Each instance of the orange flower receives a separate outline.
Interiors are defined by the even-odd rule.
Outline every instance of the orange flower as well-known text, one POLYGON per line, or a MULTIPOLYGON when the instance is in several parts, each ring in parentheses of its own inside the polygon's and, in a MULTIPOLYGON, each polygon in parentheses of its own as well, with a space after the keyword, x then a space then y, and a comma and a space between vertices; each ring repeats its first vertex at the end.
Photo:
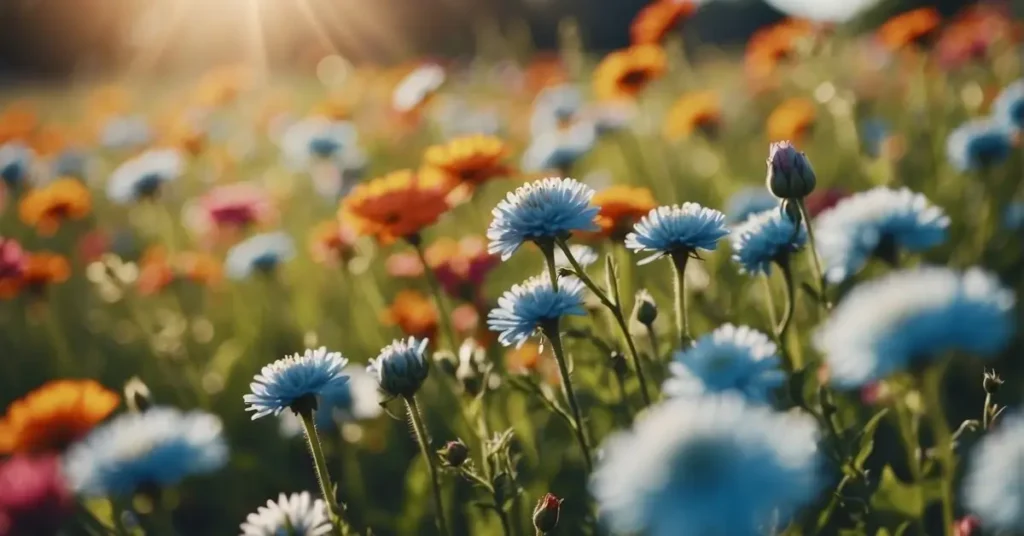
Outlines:
POLYGON ((901 50, 914 44, 920 43, 935 33, 941 22, 941 16, 935 8, 926 7, 905 12, 890 19, 878 28, 876 35, 879 42, 888 50, 894 52, 901 50))
POLYGON ((470 135, 451 140, 444 144, 429 147, 424 154, 424 160, 426 165, 440 170, 446 174, 458 192, 453 191, 452 202, 463 199, 472 193, 475 188, 492 179, 509 175, 511 169, 502 162, 510 152, 507 146, 500 138, 486 135, 470 135))
POLYGON ((592 200, 593 205, 601 209, 595 220, 603 235, 611 238, 616 241, 624 241, 625 237, 632 229, 633 225, 657 206, 652 194, 648 188, 617 185, 607 188, 595 194, 592 200))
POLYGON ((19 214, 21 219, 25 224, 36 227, 41 234, 52 235, 64 220, 80 220, 89 214, 91 210, 91 195, 88 189, 81 183, 74 179, 59 179, 41 188, 29 191, 21 200, 19 204, 19 214))
POLYGON ((596 96, 603 100, 635 99, 647 86, 650 82, 662 76, 667 69, 667 59, 665 51, 659 46, 654 44, 644 44, 609 53, 597 67, 594 73, 594 88, 596 96))
POLYGON ((162 247, 157 246, 146 251, 140 262, 138 285, 139 292, 144 295, 156 294, 174 282, 186 280, 201 286, 212 286, 219 282, 223 276, 221 264, 214 258, 208 254, 196 252, 180 252, 170 256, 162 247))
POLYGON ((816 117, 816 108, 812 101, 802 98, 791 98, 778 105, 768 118, 767 123, 768 138, 773 141, 790 140, 797 143, 802 139, 813 125, 816 117))
POLYGON ((382 320, 386 325, 398 326, 407 335, 422 338, 433 338, 437 331, 439 323, 439 315, 433 303, 427 297, 415 290, 402 290, 395 298, 392 304, 382 315, 382 320))
POLYGON ((356 237, 352 230, 342 226, 335 220, 322 222, 312 229, 310 236, 310 252, 315 262, 327 265, 337 265, 349 259, 353 254, 356 237))
POLYGON ((29 101, 19 101, 10 104, 0 112, 0 144, 15 140, 27 140, 39 125, 38 116, 34 107, 29 101))
POLYGON ((36 453, 63 449, 82 437, 114 411, 120 402, 119 396, 93 380, 57 380, 49 382, 8 406, 6 413, 0 421, 0 453, 36 453))
POLYGON ((561 383, 557 365, 549 349, 532 342, 527 342, 520 347, 509 350, 505 355, 505 367, 511 374, 528 374, 539 373, 549 385, 557 385, 561 383))
POLYGON ((352 228, 357 234, 376 237, 382 243, 389 244, 400 238, 412 237, 434 222, 449 209, 446 198, 451 189, 448 178, 443 174, 429 168, 416 172, 409 170, 397 171, 358 185, 342 200, 338 215, 341 223, 352 228))
POLYGON ((691 15, 696 9, 696 4, 690 0, 656 0, 641 10, 633 20, 630 29, 632 44, 659 44, 664 38, 682 19, 691 15))
POLYGON ((702 91, 686 94, 679 98, 669 111, 663 129, 664 135, 667 139, 676 140, 688 137, 695 131, 700 131, 711 134, 716 130, 721 118, 721 104, 717 93, 710 91, 702 91))
POLYGON ((814 35, 815 29, 814 25, 806 21, 794 19, 787 19, 779 23, 759 30, 753 34, 747 44, 745 56, 745 65, 748 75, 755 79, 763 79, 773 74, 781 62, 792 56, 800 42, 814 35))

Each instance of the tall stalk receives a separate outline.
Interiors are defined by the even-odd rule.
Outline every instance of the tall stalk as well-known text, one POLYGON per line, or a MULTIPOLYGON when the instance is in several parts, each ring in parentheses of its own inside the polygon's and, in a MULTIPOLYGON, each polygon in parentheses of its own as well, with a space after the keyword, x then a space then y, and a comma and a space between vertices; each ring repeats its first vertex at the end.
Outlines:
POLYGON ((441 493, 440 481, 435 457, 429 446, 429 435, 424 421, 420 412, 418 403, 414 395, 409 395, 404 398, 407 408, 408 415, 422 454, 427 464, 432 487, 432 494, 436 511, 435 518, 439 533, 445 536, 449 535, 441 493))

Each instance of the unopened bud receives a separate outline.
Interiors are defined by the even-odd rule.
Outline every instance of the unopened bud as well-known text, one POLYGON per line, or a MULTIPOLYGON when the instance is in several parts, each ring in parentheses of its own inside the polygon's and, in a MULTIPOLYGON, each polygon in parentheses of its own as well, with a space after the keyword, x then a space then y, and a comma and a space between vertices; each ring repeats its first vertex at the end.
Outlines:
POLYGON ((769 158, 767 162, 767 174, 766 181, 768 190, 775 196, 781 199, 802 199, 811 193, 816 185, 816 177, 810 163, 805 154, 799 151, 788 141, 771 143, 769 158))
POLYGON ((152 395, 147 385, 139 377, 133 377, 124 385, 124 391, 125 399, 130 411, 138 413, 144 412, 154 405, 152 395))
POLYGON ((1005 381, 994 371, 985 371, 983 378, 983 387, 985 392, 990 395, 994 395, 998 392, 1000 387, 1005 381))
POLYGON ((558 525, 560 509, 563 500, 550 493, 546 493, 538 502, 534 510, 532 519, 535 529, 542 534, 547 533, 555 529, 558 525))
POLYGON ((657 305, 650 293, 647 290, 643 289, 636 293, 633 314, 634 318, 643 325, 649 327, 654 323, 658 315, 658 310, 657 305))
POLYGON ((460 467, 468 458, 469 454, 469 450, 468 446, 458 439, 453 441, 449 441, 444 448, 438 451, 438 453, 445 464, 451 467, 460 467))

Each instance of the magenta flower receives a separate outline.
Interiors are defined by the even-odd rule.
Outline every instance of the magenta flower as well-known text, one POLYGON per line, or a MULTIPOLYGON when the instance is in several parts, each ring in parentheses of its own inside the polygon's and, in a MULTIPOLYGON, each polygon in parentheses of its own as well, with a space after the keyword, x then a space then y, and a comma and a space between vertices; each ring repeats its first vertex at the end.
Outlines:
POLYGON ((56 534, 65 519, 72 511, 73 497, 65 485, 61 470, 60 460, 57 456, 33 457, 18 456, 0 463, 0 536, 32 535, 41 536, 56 534))
POLYGON ((202 237, 215 239, 222 238, 235 239, 239 233, 252 226, 270 223, 277 218, 277 210, 272 198, 266 190, 256 184, 242 182, 215 187, 186 209, 184 216, 186 225, 202 237))
POLYGON ((12 239, 0 237, 0 282, 11 279, 19 279, 24 270, 26 261, 26 256, 22 248, 19 243, 12 239))

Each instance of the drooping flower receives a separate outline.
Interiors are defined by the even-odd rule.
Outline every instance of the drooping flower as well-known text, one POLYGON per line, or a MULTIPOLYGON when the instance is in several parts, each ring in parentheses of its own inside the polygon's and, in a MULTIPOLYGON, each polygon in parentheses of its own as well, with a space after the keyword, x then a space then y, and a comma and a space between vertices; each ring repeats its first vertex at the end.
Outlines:
POLYGON ((426 353, 429 340, 411 337, 405 340, 396 340, 382 349, 376 358, 370 360, 367 370, 377 381, 380 388, 384 393, 393 397, 411 397, 419 390, 429 373, 429 359, 426 353))
POLYGON ((583 304, 584 286, 580 280, 574 277, 558 277, 558 290, 553 289, 550 278, 544 274, 530 278, 521 284, 516 284, 499 298, 497 307, 491 310, 488 316, 488 326, 490 330, 499 333, 499 342, 505 346, 521 346, 540 329, 558 321, 563 316, 581 316, 586 314, 583 304))
POLYGON ((152 198, 158 195, 166 183, 174 181, 184 172, 185 162, 183 156, 177 150, 162 149, 148 151, 121 164, 112 174, 107 185, 107 196, 116 203, 125 204, 144 199, 152 198))
POLYGON ((720 99, 718 93, 711 91, 699 91, 682 95, 673 105, 666 117, 663 129, 663 134, 667 140, 676 140, 688 138, 696 132, 711 136, 716 133, 721 122, 722 110, 720 99))
POLYGON ((7 536, 53 536, 57 534, 63 523, 73 510, 74 499, 67 487, 62 474, 60 458, 52 455, 39 457, 17 456, 0 463, 0 534, 7 536))
POLYGON ((413 113, 425 106, 444 83, 446 79, 445 71, 441 66, 434 64, 424 64, 415 69, 399 82, 392 94, 392 108, 401 113, 413 113))
POLYGON ((424 154, 425 164, 443 171, 454 185, 464 190, 466 195, 470 194, 475 188, 492 179, 507 176, 511 171, 504 161, 510 151, 502 139, 492 136, 475 135, 453 139, 444 144, 429 147, 424 154))
POLYGON ((250 513, 241 525, 242 536, 320 536, 330 534, 332 530, 325 502, 321 499, 316 499, 308 492, 287 494, 281 493, 276 501, 268 500, 267 505, 259 507, 256 513, 250 513))
POLYGON ((592 121, 579 121, 565 128, 543 132, 534 136, 523 155, 521 163, 523 171, 530 173, 551 170, 555 170, 563 172, 570 170, 573 165, 592 150, 597 140, 597 127, 592 121))
POLYGON ((19 142, 12 142, 0 144, 0 180, 10 188, 16 188, 24 184, 29 180, 32 164, 34 160, 34 155, 31 149, 19 142))
POLYGON ((764 334, 749 327, 725 324, 714 331, 697 339, 690 348, 675 354, 669 366, 671 375, 664 385, 663 390, 668 396, 693 398, 717 393, 736 392, 752 403, 769 403, 775 391, 785 383, 785 374, 780 368, 781 363, 777 346, 764 334))
POLYGON ((1000 93, 993 104, 993 117, 1004 124, 1019 131, 1024 129, 1024 77, 1007 85, 1000 93))
POLYGON ((641 533, 653 536, 676 536, 682 526, 694 534, 728 534, 732 536, 756 536, 766 523, 786 522, 803 506, 814 500, 820 488, 821 457, 817 447, 818 433, 813 419, 803 414, 777 413, 765 406, 748 404, 735 394, 693 398, 675 398, 652 407, 642 419, 638 419, 632 430, 614 435, 604 443, 604 454, 591 478, 590 489, 611 530, 623 533, 641 533))
POLYGON ((278 415, 287 408, 297 412, 316 409, 315 402, 309 408, 310 400, 314 402, 321 398, 330 398, 345 388, 349 379, 343 370, 349 362, 338 352, 329 352, 324 346, 317 349, 308 349, 302 354, 297 353, 283 358, 263 367, 250 386, 251 392, 242 397, 248 411, 254 412, 253 420, 269 415, 278 415))
POLYGON ((732 195, 726 202, 726 222, 732 225, 742 224, 750 217, 771 209, 779 209, 779 200, 764 188, 747 187, 732 195))
POLYGON ((636 223, 657 206, 651 191, 647 188, 624 185, 613 185, 599 191, 592 197, 592 204, 600 209, 595 221, 601 234, 619 242, 624 241, 626 236, 636 223))
POLYGON ((599 100, 630 100, 636 98, 652 81, 663 76, 667 68, 667 56, 664 49, 656 44, 642 44, 609 53, 595 69, 593 76, 594 92, 599 100))
POLYGON ((225 262, 225 268, 228 276, 233 279, 245 279, 255 273, 269 273, 274 271, 282 264, 295 256, 295 247, 292 239, 285 232, 273 232, 254 236, 236 245, 229 250, 225 262))
POLYGON ((916 9, 903 13, 891 18, 878 28, 876 36, 881 46, 892 52, 896 52, 916 44, 920 44, 935 34, 941 22, 941 15, 934 7, 926 7, 916 9))
POLYGON ((439 324, 439 314, 433 302, 418 291, 412 290, 403 290, 397 294, 391 306, 381 314, 381 320, 387 325, 398 326, 404 334, 419 338, 429 339, 435 337, 439 324))
POLYGON ((314 227, 310 233, 310 251, 313 258, 317 263, 328 265, 337 265, 350 259, 354 253, 355 243, 358 236, 351 229, 334 220, 322 222, 314 227))
POLYGON ((693 203, 688 202, 681 205, 664 206, 653 209, 634 226, 634 230, 626 238, 625 246, 637 253, 648 252, 654 253, 637 264, 646 264, 667 255, 679 253, 691 254, 699 250, 715 250, 718 241, 728 235, 729 231, 725 224, 725 216, 721 212, 693 203))
POLYGON ((633 20, 630 26, 630 32, 631 40, 634 45, 647 44, 658 44, 685 18, 691 15, 697 8, 697 4, 691 0, 656 0, 642 9, 633 20))
POLYGON ((9 297, 16 293, 20 285, 21 279, 27 266, 27 256, 19 243, 13 239, 0 237, 0 298, 9 297))
POLYGON ((120 402, 119 396, 93 380, 55 380, 43 385, 22 398, 11 403, 0 423, 0 453, 37 453, 61 450, 82 437, 114 411, 120 402))
POLYGON ((856 274, 873 255, 893 263, 900 251, 920 252, 940 244, 946 240, 950 219, 942 209, 933 205, 922 195, 903 188, 896 190, 885 187, 878 187, 842 200, 831 209, 822 213, 815 222, 816 246, 824 264, 825 276, 831 283, 838 283, 856 274))
POLYGON ((730 236, 733 253, 733 259, 739 266, 741 272, 753 275, 762 274, 770 274, 772 263, 786 263, 789 255, 800 250, 807 241, 807 234, 804 225, 798 226, 787 216, 777 209, 772 209, 750 217, 742 224, 734 228, 730 236))
POLYGON ((550 241, 566 237, 574 231, 593 231, 598 229, 593 220, 600 210, 589 203, 595 194, 593 189, 571 178, 548 178, 523 185, 507 195, 492 212, 494 217, 487 231, 487 237, 490 241, 488 252, 499 254, 505 261, 526 241, 550 241))
POLYGON ((94 431, 83 440, 70 448, 65 458, 65 474, 72 489, 79 495, 126 497, 139 490, 140 486, 172 486, 191 475, 213 472, 224 466, 228 460, 228 448, 223 436, 223 423, 216 415, 199 411, 185 412, 170 407, 153 407, 142 413, 125 413, 94 431))
POLYGON ((935 360, 952 351, 959 351, 984 357, 995 355, 1007 345, 1014 331, 1014 295, 993 276, 977 268, 961 273, 944 268, 928 267, 913 270, 899 271, 855 287, 836 308, 815 336, 815 344, 826 358, 833 383, 845 388, 859 387, 898 372, 935 360))
POLYGON ((1013 533, 1024 532, 1024 474, 1020 469, 1024 464, 1024 417, 1017 414, 1004 418, 998 427, 986 434, 971 454, 963 486, 963 496, 966 509, 979 517, 986 530, 1013 533))
POLYGON ((90 213, 92 205, 90 192, 82 183, 74 179, 60 179, 43 186, 32 190, 26 193, 19 203, 19 214, 21 219, 25 224, 35 227, 42 235, 51 235, 56 232, 62 222, 66 220, 81 220, 90 213))
POLYGON ((815 123, 817 112, 813 101, 805 98, 794 97, 783 102, 774 109, 767 119, 767 131, 770 141, 791 140, 797 143, 801 142, 807 135, 815 123))
POLYGON ((1013 132, 1010 127, 990 118, 984 118, 966 122, 951 132, 947 139, 946 150, 948 159, 955 169, 962 172, 984 169, 998 164, 1006 160, 1013 151, 1014 143, 1013 132))
POLYGON ((403 169, 358 185, 343 199, 338 213, 340 222, 361 235, 374 237, 379 241, 386 244, 415 235, 438 220, 449 208, 446 198, 450 190, 450 184, 444 174, 428 168, 417 171, 403 169))

